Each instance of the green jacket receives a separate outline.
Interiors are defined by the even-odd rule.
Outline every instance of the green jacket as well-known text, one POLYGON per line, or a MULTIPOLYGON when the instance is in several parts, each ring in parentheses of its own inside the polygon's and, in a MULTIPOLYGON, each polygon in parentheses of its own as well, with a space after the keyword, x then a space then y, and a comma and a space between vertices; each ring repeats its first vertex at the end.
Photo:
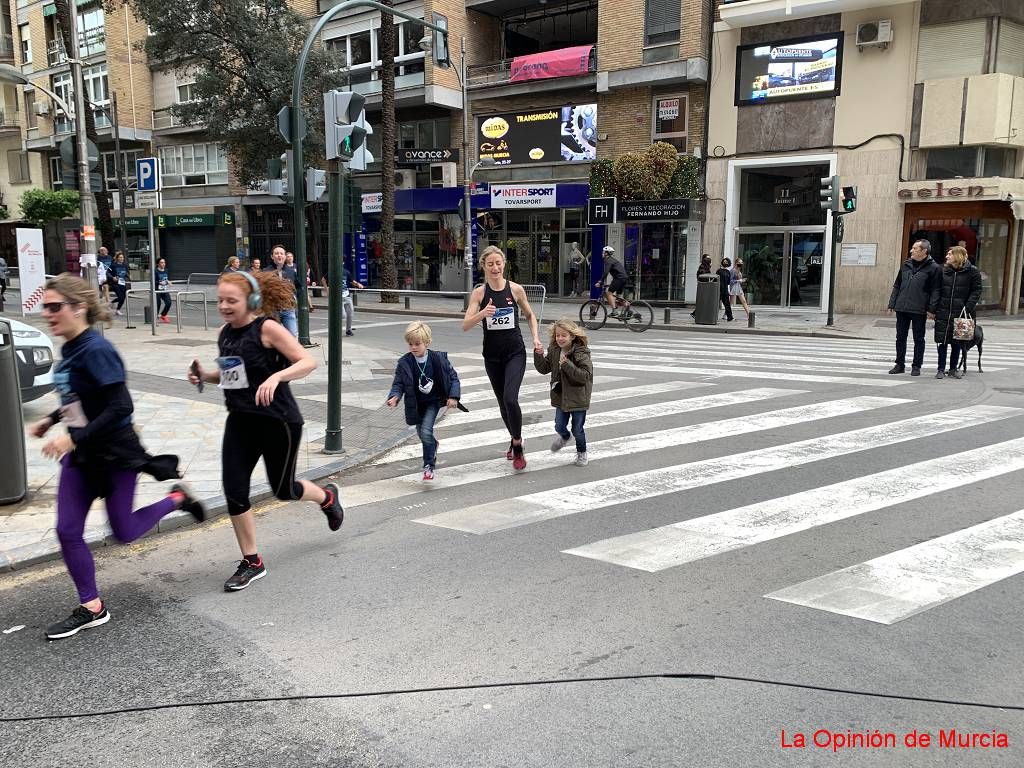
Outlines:
POLYGON ((543 374, 551 373, 551 405, 567 412, 589 409, 593 386, 593 368, 589 348, 574 341, 565 363, 559 363, 561 350, 553 340, 545 355, 534 351, 534 363, 537 371, 543 374))

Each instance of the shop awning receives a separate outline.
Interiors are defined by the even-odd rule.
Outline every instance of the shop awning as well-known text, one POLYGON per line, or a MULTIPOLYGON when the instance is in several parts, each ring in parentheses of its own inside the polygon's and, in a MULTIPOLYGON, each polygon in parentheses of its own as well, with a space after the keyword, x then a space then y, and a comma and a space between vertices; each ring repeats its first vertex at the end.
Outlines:
POLYGON ((591 56, 594 48, 593 44, 566 48, 513 58, 510 73, 510 82, 519 82, 531 80, 575 76, 591 71, 591 56))

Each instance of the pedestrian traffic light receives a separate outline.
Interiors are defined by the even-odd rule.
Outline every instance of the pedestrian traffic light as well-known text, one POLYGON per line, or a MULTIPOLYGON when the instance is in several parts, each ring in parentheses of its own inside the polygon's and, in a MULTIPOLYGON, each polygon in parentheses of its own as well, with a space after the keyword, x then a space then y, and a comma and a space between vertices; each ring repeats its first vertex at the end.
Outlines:
POLYGON ((326 159, 336 159, 346 163, 351 160, 356 149, 363 145, 367 131, 356 123, 366 101, 361 94, 349 91, 332 90, 324 94, 326 159))
POLYGON ((365 171, 375 160, 372 154, 369 150, 365 137, 374 133, 373 129, 366 117, 366 113, 364 108, 359 114, 353 125, 365 131, 364 138, 362 145, 356 148, 349 164, 349 168, 354 171, 365 171))
POLYGON ((842 204, 841 208, 843 213, 852 213, 856 211, 857 187, 855 186, 842 187, 841 193, 842 199, 842 204))
POLYGON ((313 168, 306 169, 306 176, 305 180, 306 186, 306 193, 305 198, 306 202, 316 203, 326 190, 326 172, 322 170, 313 168))
POLYGON ((820 207, 824 210, 839 211, 841 193, 839 176, 831 176, 829 177, 820 177, 820 207))

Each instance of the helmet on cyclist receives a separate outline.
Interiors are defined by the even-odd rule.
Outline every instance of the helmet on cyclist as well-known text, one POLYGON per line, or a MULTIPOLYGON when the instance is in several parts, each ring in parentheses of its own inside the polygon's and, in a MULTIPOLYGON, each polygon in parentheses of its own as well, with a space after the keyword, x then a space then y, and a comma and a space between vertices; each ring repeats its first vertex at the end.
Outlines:
POLYGON ((605 245, 602 251, 604 253, 614 253, 615 249, 611 246, 609 245, 605 245))

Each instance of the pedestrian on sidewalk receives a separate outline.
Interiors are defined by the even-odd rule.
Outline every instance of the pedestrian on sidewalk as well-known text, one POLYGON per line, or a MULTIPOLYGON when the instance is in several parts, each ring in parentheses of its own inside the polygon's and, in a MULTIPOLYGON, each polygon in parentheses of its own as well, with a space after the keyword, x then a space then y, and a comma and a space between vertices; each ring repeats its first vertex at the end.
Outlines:
POLYGON ((350 288, 362 289, 366 286, 353 278, 347 268, 343 268, 342 308, 345 325, 345 336, 351 336, 355 335, 352 328, 354 312, 354 304, 350 292, 350 288))
POLYGON ((165 258, 160 258, 157 263, 154 278, 154 286, 159 306, 159 318, 160 322, 166 323, 170 322, 168 315, 171 305, 170 289, 171 285, 167 268, 167 264, 165 258))
POLYGON ((942 282, 942 270, 930 256, 931 246, 929 240, 921 239, 913 244, 909 257, 901 266, 897 274, 890 297, 887 310, 889 314, 896 313, 896 357, 894 366, 889 370, 889 374, 899 374, 905 372, 905 363, 908 331, 913 330, 914 347, 911 376, 919 376, 924 359, 926 318, 935 318, 930 308, 937 304, 942 282))
POLYGON ((278 309, 278 320, 294 337, 298 338, 298 327, 296 311, 298 291, 303 289, 299 282, 298 274, 294 267, 287 264, 287 254, 283 245, 278 244, 273 247, 271 255, 273 263, 264 271, 275 275, 290 287, 292 300, 290 304, 281 305, 278 309))
POLYGON ((178 479, 178 457, 171 455, 150 456, 144 449, 132 424, 133 402, 127 387, 124 362, 112 344, 92 327, 110 319, 109 310, 100 306, 98 294, 80 277, 66 273, 47 280, 41 310, 52 334, 62 338, 61 359, 55 368, 54 379, 61 407, 31 426, 30 434, 41 438, 60 421, 68 430, 44 444, 43 454, 60 462, 56 530, 63 558, 77 590, 80 604, 67 619, 47 627, 46 637, 54 641, 109 622, 110 613, 97 588, 93 556, 84 539, 85 522, 94 499, 104 498, 110 527, 121 542, 132 542, 153 528, 161 518, 175 510, 185 509, 201 522, 205 516, 204 508, 184 484, 176 483, 169 494, 154 504, 131 511, 139 473, 146 473, 158 480, 178 479))
POLYGON ((936 378, 941 379, 947 375, 957 379, 962 378, 963 374, 959 369, 960 355, 966 355, 963 342, 954 339, 953 330, 954 322, 965 310, 969 317, 976 319, 975 309, 982 292, 981 271, 969 261, 966 249, 960 246, 954 246, 947 251, 945 265, 941 271, 940 290, 932 295, 938 299, 929 309, 935 318, 935 340, 937 345, 938 363, 936 378), (944 371, 949 344, 953 346, 950 355, 949 369, 944 371))
POLYGON ((262 271, 262 264, 260 258, 253 258, 250 263, 250 267, 248 271, 253 274, 258 273, 262 271))
POLYGON ((534 363, 536 370, 542 374, 550 374, 551 403, 555 410, 554 425, 556 436, 551 446, 551 452, 559 452, 570 440, 569 424, 571 420, 571 436, 575 438, 576 449, 575 466, 583 467, 588 464, 587 446, 584 426, 591 399, 593 386, 593 368, 586 332, 571 319, 563 318, 554 323, 551 328, 551 340, 547 353, 534 350, 534 363))
POLYGON ((288 383, 306 377, 317 365, 310 353, 272 316, 294 301, 293 288, 270 271, 252 275, 241 272, 220 275, 217 288, 218 308, 225 323, 218 338, 217 368, 207 373, 195 359, 189 372, 190 383, 216 383, 223 390, 227 409, 222 451, 222 479, 226 503, 242 557, 234 574, 224 584, 225 591, 240 591, 267 573, 256 543, 255 519, 250 504, 251 474, 261 457, 275 497, 282 500, 315 502, 326 517, 330 530, 337 531, 344 522, 338 486, 334 482, 322 487, 295 478, 296 461, 301 445, 303 419, 288 383))
POLYGON ((241 259, 237 256, 232 256, 227 261, 222 273, 233 273, 241 271, 241 259))
POLYGON ((115 252, 114 260, 110 268, 108 280, 113 288, 116 296, 115 315, 122 316, 121 310, 126 300, 126 295, 131 286, 129 278, 129 269, 125 259, 125 254, 120 249, 115 252))
POLYGON ((462 325, 464 332, 480 323, 483 333, 483 354, 485 370, 497 400, 502 419, 510 434, 510 444, 505 458, 511 461, 516 472, 526 468, 522 436, 522 412, 518 401, 520 388, 525 374, 526 362, 525 345, 519 325, 520 313, 526 318, 530 326, 534 350, 544 352, 539 338, 538 323, 522 286, 505 278, 504 273, 506 263, 504 252, 496 246, 488 246, 480 256, 486 282, 474 289, 470 297, 462 325))
POLYGON ((393 381, 387 401, 388 407, 394 409, 401 399, 405 398, 405 419, 407 424, 416 426, 418 435, 422 445, 423 465, 423 481, 434 480, 438 443, 433 434, 434 425, 441 407, 467 409, 459 403, 461 387, 457 372, 450 362, 447 353, 428 349, 433 337, 427 324, 416 320, 407 326, 404 335, 409 351, 398 360, 393 381))
POLYGON ((746 318, 749 319, 750 311, 745 295, 745 285, 746 279, 743 273, 743 261, 738 257, 731 270, 731 281, 729 285, 729 291, 731 296, 736 298, 738 303, 742 305, 745 311, 746 318))
POLYGON ((725 308, 725 319, 730 322, 733 321, 730 292, 730 284, 732 278, 731 261, 728 257, 724 257, 721 261, 719 269, 715 271, 719 281, 719 285, 720 301, 725 308))

